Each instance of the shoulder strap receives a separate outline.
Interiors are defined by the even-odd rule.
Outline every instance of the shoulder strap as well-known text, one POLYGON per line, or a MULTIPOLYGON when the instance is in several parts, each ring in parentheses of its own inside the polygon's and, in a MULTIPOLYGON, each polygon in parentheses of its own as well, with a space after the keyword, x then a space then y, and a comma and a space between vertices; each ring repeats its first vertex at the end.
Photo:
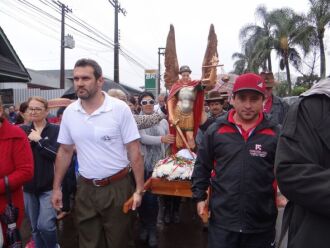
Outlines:
POLYGON ((6 177, 5 175, 4 179, 5 185, 6 195, 8 203, 8 204, 12 204, 11 191, 10 193, 9 182, 7 175, 6 177))

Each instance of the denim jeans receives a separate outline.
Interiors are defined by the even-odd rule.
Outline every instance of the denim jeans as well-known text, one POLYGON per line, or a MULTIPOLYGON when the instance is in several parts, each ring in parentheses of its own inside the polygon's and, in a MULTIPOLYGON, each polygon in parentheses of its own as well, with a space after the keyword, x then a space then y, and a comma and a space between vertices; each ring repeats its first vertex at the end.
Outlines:
POLYGON ((52 191, 49 191, 36 194, 24 192, 24 199, 25 211, 30 221, 32 230, 32 237, 34 241, 37 248, 53 248, 57 247, 57 242, 56 219, 56 213, 55 209, 51 206, 51 199, 52 191))
MULTIPOLYGON (((158 212, 159 208, 158 201, 158 196, 148 191, 143 195, 141 206, 138 209, 138 211, 140 219, 141 228, 147 230, 148 232, 157 230, 156 229, 158 212)), ((152 172, 147 172, 145 169, 145 180, 149 180, 147 179, 151 177, 152 172)))

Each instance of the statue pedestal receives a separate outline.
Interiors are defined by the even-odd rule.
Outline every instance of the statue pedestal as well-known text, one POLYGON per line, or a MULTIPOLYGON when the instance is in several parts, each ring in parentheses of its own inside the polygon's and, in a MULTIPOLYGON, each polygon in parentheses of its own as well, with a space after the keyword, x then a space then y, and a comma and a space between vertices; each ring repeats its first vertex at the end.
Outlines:
POLYGON ((162 195, 178 196, 185 197, 192 197, 192 193, 191 188, 192 184, 191 181, 185 180, 176 180, 170 181, 165 179, 159 178, 151 178, 151 182, 150 189, 152 193, 162 195))

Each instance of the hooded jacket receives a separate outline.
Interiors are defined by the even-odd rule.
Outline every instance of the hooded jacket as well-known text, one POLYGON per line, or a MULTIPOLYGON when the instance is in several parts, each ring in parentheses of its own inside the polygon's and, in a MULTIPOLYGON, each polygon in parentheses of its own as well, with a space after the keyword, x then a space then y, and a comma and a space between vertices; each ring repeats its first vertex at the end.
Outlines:
POLYGON ((282 193, 288 198, 289 202, 286 207, 283 222, 284 233, 289 227, 288 244, 288 248, 309 248, 313 247, 322 248, 326 248, 330 247, 330 143, 330 79, 325 79, 316 85, 310 90, 302 95, 299 101, 293 104, 290 108, 283 127, 283 131, 279 139, 276 156, 276 175, 279 187, 282 193))

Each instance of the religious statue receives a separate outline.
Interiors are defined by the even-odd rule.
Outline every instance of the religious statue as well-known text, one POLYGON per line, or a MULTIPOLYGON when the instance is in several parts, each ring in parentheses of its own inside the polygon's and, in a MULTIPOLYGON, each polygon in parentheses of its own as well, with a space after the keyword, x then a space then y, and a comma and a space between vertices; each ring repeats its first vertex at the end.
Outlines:
POLYGON ((165 78, 166 87, 170 90, 167 103, 167 107, 169 116, 169 121, 171 125, 170 132, 176 135, 176 142, 172 150, 174 153, 182 148, 195 149, 195 137, 199 126, 201 122, 204 105, 204 92, 213 89, 217 79, 216 69, 218 65, 217 50, 217 41, 213 25, 211 25, 207 49, 204 58, 203 67, 202 80, 193 80, 190 78, 191 70, 187 65, 181 66, 179 71, 178 66, 175 45, 174 27, 171 25, 165 52, 165 65, 166 69, 164 78, 165 78), (177 78, 180 73, 181 79, 177 78))

